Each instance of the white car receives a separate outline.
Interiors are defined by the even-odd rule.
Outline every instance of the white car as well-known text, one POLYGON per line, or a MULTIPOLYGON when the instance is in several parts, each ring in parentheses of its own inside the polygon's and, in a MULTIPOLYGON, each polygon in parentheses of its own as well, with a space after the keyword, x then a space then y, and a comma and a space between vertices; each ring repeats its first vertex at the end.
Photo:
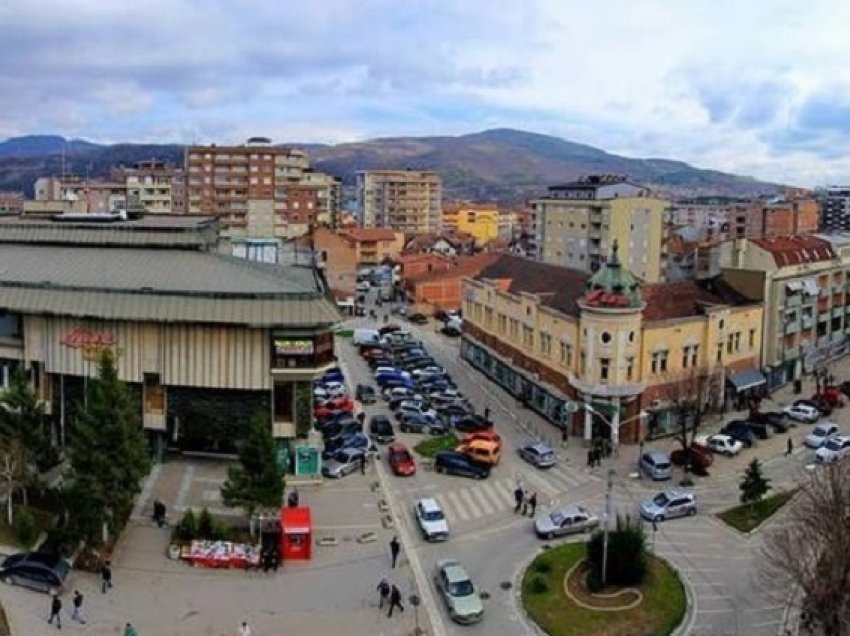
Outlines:
POLYGON ((842 459, 850 454, 850 436, 841 435, 830 439, 820 448, 816 451, 815 456, 817 461, 823 463, 829 463, 842 459))
POLYGON ((424 539, 428 541, 442 541, 448 539, 449 533, 449 528, 444 514, 437 501, 433 498, 424 498, 417 501, 414 507, 414 513, 421 533, 424 539))
POLYGON ((795 420, 810 423, 815 422, 820 416, 820 412, 814 407, 809 405, 802 404, 798 405, 793 405, 785 407, 783 411, 787 416, 795 420))
POLYGON ((722 434, 715 434, 706 436, 698 436, 694 441, 698 444, 705 446, 713 452, 729 456, 736 456, 743 448, 743 444, 737 440, 728 435, 722 434))
POLYGON ((816 449, 821 447, 831 438, 839 435, 839 430, 836 424, 829 422, 825 422, 814 427, 809 435, 806 436, 804 443, 807 447, 816 449))

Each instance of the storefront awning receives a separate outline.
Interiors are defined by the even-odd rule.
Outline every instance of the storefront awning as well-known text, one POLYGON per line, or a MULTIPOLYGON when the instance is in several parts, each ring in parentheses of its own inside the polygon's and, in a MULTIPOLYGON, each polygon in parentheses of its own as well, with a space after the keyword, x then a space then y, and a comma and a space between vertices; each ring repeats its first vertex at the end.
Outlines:
POLYGON ((801 291, 803 285, 802 281, 797 280, 795 281, 791 281, 786 283, 786 291, 797 292, 801 291))
POLYGON ((730 384, 732 384, 736 391, 740 392, 766 383, 766 379, 759 369, 752 369, 730 375, 727 379, 730 384))

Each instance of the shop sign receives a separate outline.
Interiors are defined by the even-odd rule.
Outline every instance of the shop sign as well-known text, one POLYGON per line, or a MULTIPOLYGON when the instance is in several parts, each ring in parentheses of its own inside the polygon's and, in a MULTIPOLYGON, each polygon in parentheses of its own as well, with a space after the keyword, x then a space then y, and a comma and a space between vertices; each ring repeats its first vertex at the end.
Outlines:
POLYGON ((119 350, 115 348, 115 338, 113 334, 107 332, 95 331, 83 328, 78 328, 69 332, 62 337, 61 344, 69 348, 81 350, 84 360, 94 361, 98 359, 100 353, 105 349, 112 349, 116 357, 120 354, 119 350))
POLYGON ((275 353, 277 356, 310 355, 314 355, 314 342, 310 339, 282 339, 276 338, 274 341, 275 353))

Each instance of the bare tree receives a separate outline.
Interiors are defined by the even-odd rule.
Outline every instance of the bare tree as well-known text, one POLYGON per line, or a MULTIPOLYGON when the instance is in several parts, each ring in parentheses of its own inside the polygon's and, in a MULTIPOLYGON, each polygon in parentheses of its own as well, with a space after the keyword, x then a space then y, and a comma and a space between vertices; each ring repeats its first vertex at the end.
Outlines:
POLYGON ((819 467, 808 476, 797 494, 782 513, 783 517, 766 535, 761 550, 761 574, 768 580, 785 584, 786 589, 798 588, 802 599, 803 621, 809 629, 827 636, 845 636, 850 633, 850 462, 842 461, 819 467))
POLYGON ((676 419, 676 438, 685 454, 685 466, 690 465, 689 457, 693 443, 704 416, 711 412, 720 412, 722 389, 722 378, 719 371, 693 368, 672 379, 667 385, 663 394, 665 398, 672 406, 676 419))
POLYGON ((13 500, 15 492, 23 487, 27 472, 25 454, 20 444, 16 439, 4 438, 0 442, 0 480, 3 484, 6 501, 6 511, 7 523, 10 527, 13 522, 13 500))

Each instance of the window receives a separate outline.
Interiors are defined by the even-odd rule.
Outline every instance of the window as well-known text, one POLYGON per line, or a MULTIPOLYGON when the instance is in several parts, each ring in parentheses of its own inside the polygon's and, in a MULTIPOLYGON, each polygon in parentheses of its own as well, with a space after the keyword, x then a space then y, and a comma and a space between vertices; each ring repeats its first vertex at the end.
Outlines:
POLYGON ((512 339, 518 339, 518 324, 519 324, 517 319, 511 318, 509 323, 510 327, 510 332, 509 334, 512 339))
POLYGON ((493 313, 493 309, 490 307, 486 307, 484 311, 484 319, 485 327, 492 328, 493 313))
POLYGON ((739 331, 734 333, 734 348, 735 352, 739 352, 740 350, 741 338, 741 332, 739 331))
POLYGON ((600 358, 600 382, 607 382, 609 378, 610 362, 610 358, 600 358))
POLYGON ((755 342, 756 330, 755 328, 751 328, 749 331, 749 349, 751 349, 752 350, 755 346, 755 342))
POLYGON ((507 317, 503 314, 499 313, 497 319, 497 329, 500 334, 505 334, 507 330, 507 317))
POLYGON ((716 361, 719 363, 723 362, 722 361, 723 351, 723 344, 722 342, 717 344, 717 350, 716 361))
POLYGON ((693 345, 691 348, 691 366, 696 367, 697 365, 699 345, 693 345))
POLYGON ((634 343, 635 337, 635 333, 634 331, 630 331, 628 337, 628 342, 630 343, 634 343))
POLYGON ((659 351, 652 354, 651 367, 651 372, 654 374, 663 373, 667 371, 668 351, 659 351))
POLYGON ((634 358, 629 356, 626 360, 626 380, 629 381, 633 380, 634 364, 634 358))
POLYGON ((605 331, 601 334, 600 338, 602 343, 604 344, 608 344, 611 342, 612 338, 611 334, 609 332, 605 331))
POLYGON ((560 347, 560 363, 564 366, 571 367, 572 363, 572 348, 570 344, 565 342, 561 342, 560 347))
POLYGON ((523 345, 529 348, 533 348, 534 342, 534 331, 532 327, 523 324, 523 345))
POLYGON ((734 334, 729 334, 727 338, 727 354, 732 354, 733 352, 734 340, 734 334))
POLYGON ((583 350, 580 355, 580 372, 583 376, 586 372, 586 354, 583 350))
POLYGON ((548 357, 551 356, 551 337, 549 334, 541 333, 540 338, 540 350, 541 354, 548 357))

